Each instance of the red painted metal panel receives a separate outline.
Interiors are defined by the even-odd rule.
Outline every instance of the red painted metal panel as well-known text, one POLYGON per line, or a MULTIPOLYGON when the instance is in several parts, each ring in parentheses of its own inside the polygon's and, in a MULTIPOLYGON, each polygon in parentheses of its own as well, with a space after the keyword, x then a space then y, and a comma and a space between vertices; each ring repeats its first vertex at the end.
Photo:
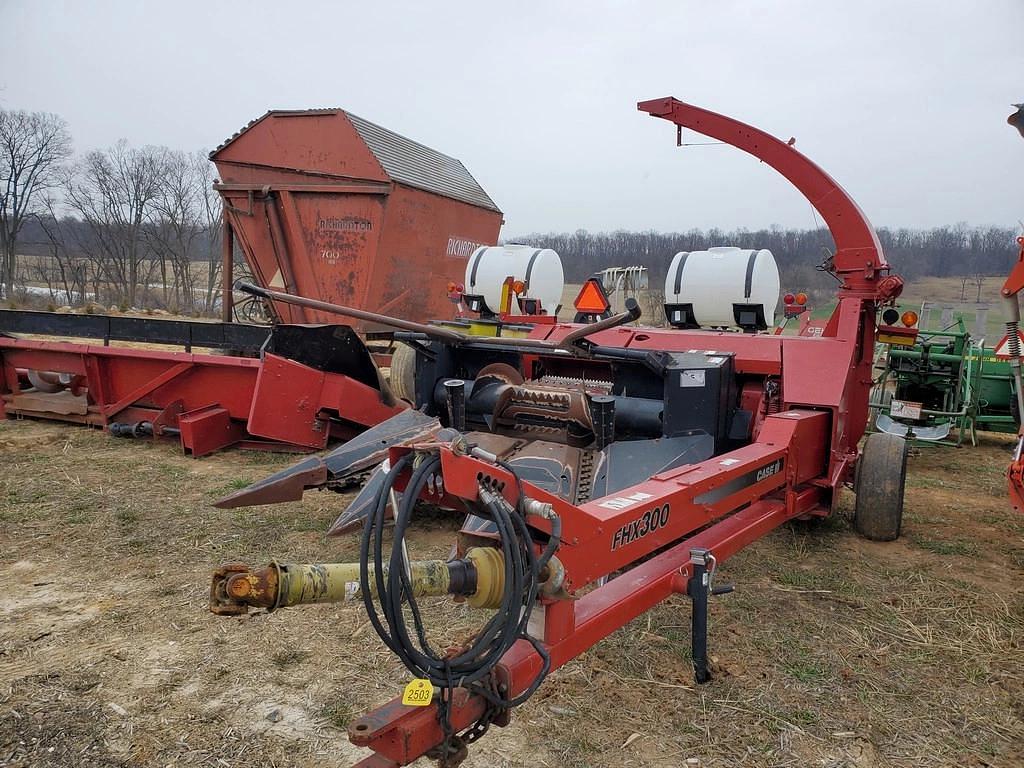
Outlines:
MULTIPOLYGON (((154 350, 0 338, 0 357, 5 367, 85 374, 91 404, 103 409, 118 403, 133 392, 138 397, 130 403, 162 409, 175 400, 183 400, 186 410, 217 402, 228 410, 233 419, 247 418, 260 361, 255 359, 154 350), (178 369, 187 363, 188 369, 166 381, 160 379, 173 369, 178 369)), ((108 420, 116 420, 117 412, 106 413, 108 420)))
POLYGON ((855 347, 852 343, 820 337, 793 337, 810 343, 802 344, 784 344, 783 349, 783 396, 786 403, 794 405, 811 405, 835 408, 839 406, 846 394, 846 372, 852 363, 855 347))
MULTIPOLYGON (((734 353, 737 373, 745 374, 778 375, 782 369, 782 345, 798 338, 698 330, 692 331, 627 327, 620 327, 596 333, 588 338, 596 344, 607 346, 668 351, 684 351, 692 349, 709 350, 734 353)), ((567 324, 534 326, 531 337, 557 341, 565 337, 575 327, 567 324)))
POLYGON ((246 438, 246 431, 242 423, 232 420, 227 410, 215 405, 205 407, 183 413, 178 417, 181 443, 184 450, 195 457, 206 455, 239 442, 246 438))
MULTIPOLYGON (((357 428, 374 425, 406 408, 403 403, 387 404, 379 390, 343 375, 323 372, 269 353, 262 361, 250 358, 17 339, 0 337, 0 416, 17 414, 104 425, 117 421, 159 420, 163 426, 177 427, 177 411, 197 411, 182 427, 182 445, 196 455, 254 437, 308 450, 325 448, 329 437, 350 437, 357 428), (88 395, 88 416, 68 416, 66 404, 55 401, 48 410, 46 393, 33 393, 31 409, 17 407, 3 398, 17 397, 21 390, 18 369, 74 373, 84 378, 77 386, 88 395)), ((67 398, 65 392, 51 396, 67 398)))
MULTIPOLYGON (((379 195, 345 194, 318 194, 281 192, 287 238, 291 244, 297 283, 297 293, 303 296, 336 297, 329 300, 349 306, 368 306, 369 289, 384 225, 384 206, 391 198, 379 195)), ((309 322, 338 322, 338 316, 313 312, 309 322)))
POLYGON ((758 441, 773 444, 789 443, 787 474, 792 485, 799 485, 821 477, 825 474, 828 463, 828 449, 831 425, 831 413, 827 411, 790 410, 767 417, 758 437, 758 441))
POLYGON ((380 251, 386 266, 388 257, 394 259, 393 267, 375 270, 370 277, 368 292, 364 298, 365 306, 420 322, 454 317, 454 308, 445 291, 448 282, 463 283, 468 258, 477 246, 496 244, 501 222, 501 214, 410 187, 397 185, 385 205, 384 230, 381 236, 380 251))
MULTIPOLYGON (((350 306, 365 307, 382 227, 385 196, 377 194, 313 193, 277 192, 253 202, 251 217, 229 211, 233 227, 260 284, 311 298, 318 298, 350 306), (271 227, 272 219, 275 215, 279 226, 271 227)), ((286 322, 338 323, 338 317, 277 302, 274 309, 286 322)), ((239 203, 241 199, 230 193, 226 197, 239 203)))
POLYGON ((321 449, 326 446, 329 435, 329 427, 327 420, 319 417, 319 401, 325 377, 323 372, 271 354, 266 354, 257 381, 248 416, 248 428, 252 434, 267 438, 309 447, 313 449, 321 449))
MULTIPOLYGON (((285 112, 270 112, 255 121, 216 151, 213 156, 224 181, 259 183, 266 177, 257 167, 272 168, 323 177, 331 176, 349 179, 386 182, 390 179, 341 110, 326 110, 285 112), (238 167, 225 174, 224 165, 229 163, 238 167)), ((308 176, 302 176, 308 184, 312 181, 308 176)))
POLYGON ((326 374, 320 398, 320 407, 331 412, 339 418, 356 425, 367 427, 378 424, 408 408, 404 402, 396 400, 393 404, 388 404, 382 399, 381 392, 349 377, 332 374, 326 374))
MULTIPOLYGON (((420 322, 452 316, 453 309, 445 294, 448 281, 462 282, 468 257, 476 246, 496 244, 502 220, 502 213, 490 207, 470 203, 391 177, 342 109, 287 113, 268 113, 212 154, 223 182, 217 187, 224 198, 226 214, 259 284, 312 298, 397 315, 420 322)), ((383 144, 392 168, 402 167, 405 153, 414 161, 420 152, 446 160, 433 171, 441 179, 454 163, 463 175, 450 187, 457 198, 459 179, 474 183, 458 162, 393 135, 402 142, 383 144)), ((287 322, 338 322, 335 316, 277 302, 274 310, 287 322)), ((429 164, 412 172, 431 173, 429 164)), ((360 330, 374 330, 371 326, 357 325, 360 330)))

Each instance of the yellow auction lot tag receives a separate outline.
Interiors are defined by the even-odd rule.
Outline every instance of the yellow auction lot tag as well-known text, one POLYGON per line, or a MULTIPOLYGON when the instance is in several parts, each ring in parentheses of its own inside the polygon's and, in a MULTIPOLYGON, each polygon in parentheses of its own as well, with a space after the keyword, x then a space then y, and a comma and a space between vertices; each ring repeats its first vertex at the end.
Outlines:
POLYGON ((402 704, 410 706, 426 706, 431 703, 433 695, 433 687, 431 683, 428 679, 417 678, 409 682, 405 688, 402 699, 402 704))

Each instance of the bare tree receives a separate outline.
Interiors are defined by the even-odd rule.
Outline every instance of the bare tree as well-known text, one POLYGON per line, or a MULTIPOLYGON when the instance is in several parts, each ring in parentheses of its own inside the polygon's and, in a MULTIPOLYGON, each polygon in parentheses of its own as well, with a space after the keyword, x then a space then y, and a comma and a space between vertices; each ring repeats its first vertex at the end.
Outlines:
POLYGON ((220 279, 222 264, 220 249, 220 242, 222 234, 222 201, 220 195, 213 187, 215 179, 214 167, 204 151, 192 155, 196 180, 202 193, 200 197, 206 254, 207 267, 206 294, 204 308, 207 313, 212 311, 217 300, 223 298, 216 289, 220 279))
POLYGON ((201 198, 202 194, 196 175, 196 168, 191 156, 179 151, 168 151, 165 156, 163 177, 159 186, 159 191, 153 202, 154 221, 146 230, 147 240, 160 266, 161 288, 164 306, 173 306, 177 312, 184 308, 193 309, 195 305, 195 283, 191 265, 201 255, 203 231, 201 198))
POLYGON ((26 220, 37 213, 45 192, 59 183, 61 166, 71 153, 71 139, 65 120, 51 113, 0 110, 0 285, 8 296, 12 295, 17 267, 17 246, 19 235, 26 220))
POLYGON ((980 273, 973 275, 973 280, 977 290, 976 302, 981 303, 981 297, 982 287, 986 279, 986 275, 980 273))
POLYGON ((131 306, 136 305, 139 287, 149 282, 153 271, 153 262, 149 261, 145 229, 152 221, 166 166, 167 150, 149 146, 137 150, 123 140, 106 152, 96 151, 90 152, 76 164, 65 185, 65 205, 87 225, 91 241, 86 251, 94 261, 97 273, 116 291, 116 298, 131 306))
POLYGON ((37 275, 46 284, 53 299, 71 305, 84 302, 88 299, 89 267, 88 260, 69 243, 69 237, 67 232, 69 220, 58 217, 56 202, 51 194, 45 198, 46 214, 38 216, 38 223, 48 240, 50 263, 38 258, 37 275))
POLYGON ((203 153, 188 154, 169 150, 165 156, 164 177, 154 204, 154 218, 147 230, 148 242, 160 265, 164 304, 182 309, 211 311, 217 295, 214 291, 221 269, 219 245, 220 227, 220 199, 213 187, 213 167, 203 153), (205 275, 201 275, 197 267, 205 268, 205 275))

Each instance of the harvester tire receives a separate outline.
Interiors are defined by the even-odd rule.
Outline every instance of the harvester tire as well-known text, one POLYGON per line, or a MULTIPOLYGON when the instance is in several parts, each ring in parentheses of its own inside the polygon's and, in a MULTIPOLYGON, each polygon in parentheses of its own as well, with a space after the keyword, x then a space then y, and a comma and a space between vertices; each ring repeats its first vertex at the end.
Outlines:
POLYGON ((891 541, 897 539, 901 531, 908 448, 907 442, 900 436, 884 433, 872 433, 867 438, 858 464, 855 483, 856 499, 853 523, 857 532, 868 539, 876 541, 891 541))
POLYGON ((392 356, 390 371, 390 385, 393 392, 397 397, 416 406, 415 378, 416 350, 408 344, 399 343, 392 356))

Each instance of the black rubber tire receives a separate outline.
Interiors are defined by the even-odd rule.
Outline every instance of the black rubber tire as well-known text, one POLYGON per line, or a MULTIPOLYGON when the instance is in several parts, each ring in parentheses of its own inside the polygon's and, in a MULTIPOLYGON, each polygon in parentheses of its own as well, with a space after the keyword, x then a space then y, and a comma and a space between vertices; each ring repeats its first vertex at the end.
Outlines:
POLYGON ((856 498, 854 520, 854 528, 861 535, 870 540, 879 541, 891 541, 897 539, 901 531, 908 449, 907 441, 899 436, 886 433, 872 433, 867 438, 857 468, 855 484, 856 498))
POLYGON ((415 381, 416 350, 407 344, 399 343, 392 356, 389 381, 392 391, 397 397, 416 406, 415 381))

